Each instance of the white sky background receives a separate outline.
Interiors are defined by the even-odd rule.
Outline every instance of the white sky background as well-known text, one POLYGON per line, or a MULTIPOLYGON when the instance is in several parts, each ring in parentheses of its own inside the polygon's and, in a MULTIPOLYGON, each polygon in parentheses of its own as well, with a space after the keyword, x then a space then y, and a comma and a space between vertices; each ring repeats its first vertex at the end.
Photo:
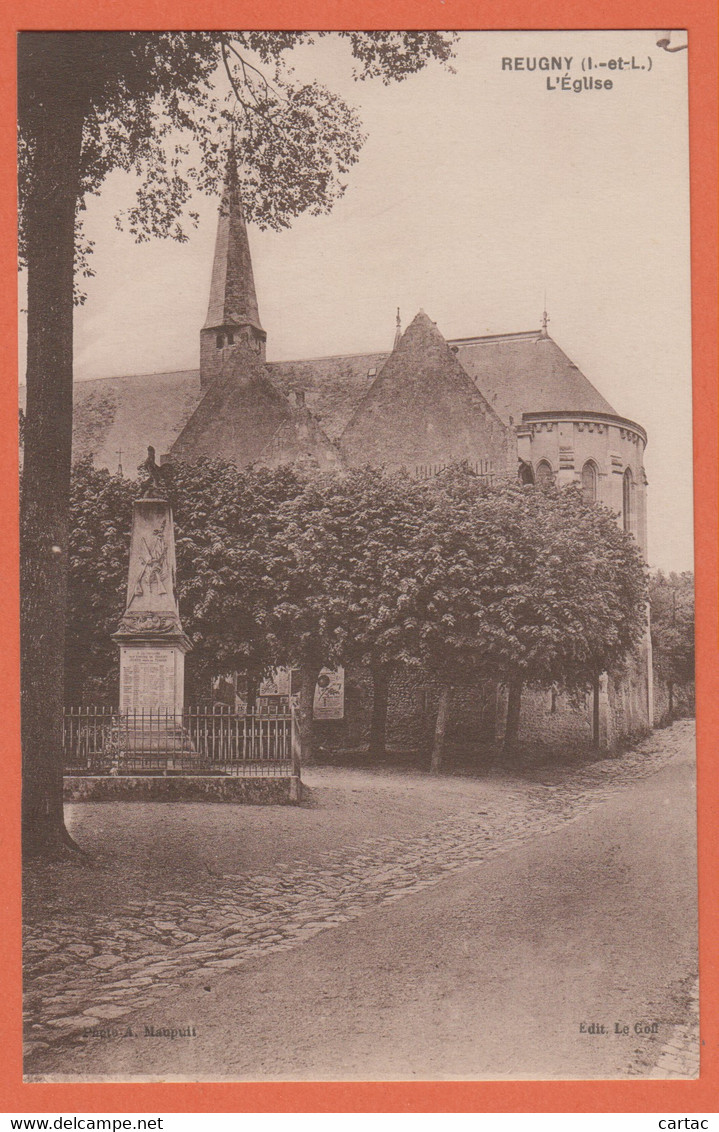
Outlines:
MULTIPOLYGON (((453 76, 436 65, 398 85, 352 82, 348 45, 332 38, 295 54, 297 75, 317 78, 359 108, 368 138, 342 200, 329 217, 302 217, 284 234, 250 231, 261 320, 268 333, 268 360, 390 349, 397 305, 405 327, 422 306, 447 338, 538 328, 546 289, 551 335, 617 410, 648 429, 650 565, 679 570, 693 567, 687 89, 687 53, 659 51, 652 31, 582 32, 462 33, 453 76), (547 91, 545 72, 502 72, 502 56, 573 55, 571 77, 581 77, 580 58, 652 60, 652 70, 592 72, 615 82, 612 91, 547 91)), ((75 313, 76 379, 197 368, 200 330, 207 307, 218 201, 199 196, 200 224, 184 246, 156 240, 140 246, 115 228, 114 215, 132 199, 132 178, 115 173, 88 206, 85 231, 96 243, 87 303, 75 313)))

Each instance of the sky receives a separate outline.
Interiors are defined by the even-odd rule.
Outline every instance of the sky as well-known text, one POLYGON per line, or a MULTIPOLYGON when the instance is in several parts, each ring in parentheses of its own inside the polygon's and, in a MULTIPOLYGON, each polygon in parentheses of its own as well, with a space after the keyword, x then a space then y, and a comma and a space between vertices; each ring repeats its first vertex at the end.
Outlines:
MULTIPOLYGON (((461 33, 452 75, 436 64, 400 84, 355 83, 347 45, 333 37, 294 53, 297 75, 317 78, 358 108, 368 138, 342 198, 328 217, 301 217, 284 233, 249 231, 268 360, 390 349, 398 306, 405 327, 422 307, 447 338, 537 329, 546 299, 550 334, 616 409, 648 431, 649 565, 667 570, 693 569, 687 53, 659 50, 650 31, 461 33), (562 70, 516 70, 514 60, 561 56, 562 70), (572 89, 581 76, 612 80, 612 89, 572 89), (621 59, 630 66, 600 68, 598 64, 621 59)), ((85 230, 94 243, 94 278, 86 281, 87 302, 75 314, 75 379, 198 368, 200 330, 206 311, 219 201, 201 196, 191 203, 201 216, 186 245, 160 240, 138 245, 115 227, 114 215, 133 201, 134 181, 125 173, 114 173, 88 205, 85 230)))

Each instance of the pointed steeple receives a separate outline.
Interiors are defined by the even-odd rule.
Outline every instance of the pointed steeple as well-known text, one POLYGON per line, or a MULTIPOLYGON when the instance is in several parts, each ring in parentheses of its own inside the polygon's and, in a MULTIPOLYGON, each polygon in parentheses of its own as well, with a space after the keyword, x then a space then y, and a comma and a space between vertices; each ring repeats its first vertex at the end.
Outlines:
POLYGON ((222 202, 219 215, 207 317, 201 333, 201 384, 206 385, 219 375, 228 352, 243 341, 264 360, 266 335, 260 321, 250 250, 237 173, 237 161, 233 133, 230 143, 222 202))

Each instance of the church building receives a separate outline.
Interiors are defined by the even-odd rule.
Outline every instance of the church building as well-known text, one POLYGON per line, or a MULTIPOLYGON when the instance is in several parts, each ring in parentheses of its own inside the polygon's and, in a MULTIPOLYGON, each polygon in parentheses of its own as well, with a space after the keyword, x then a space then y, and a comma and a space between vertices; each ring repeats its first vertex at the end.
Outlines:
MULTIPOLYGON (((646 552, 646 478, 642 461, 647 439, 643 427, 619 415, 548 333, 546 311, 539 329, 446 340, 429 315, 420 310, 402 333, 398 314, 394 343, 388 351, 273 362, 266 359, 267 331, 262 327, 235 163, 231 154, 220 211, 206 320, 200 331, 200 367, 196 370, 85 381, 75 384, 74 459, 91 454, 96 465, 116 471, 120 459, 131 470, 142 461, 149 440, 173 461, 214 456, 244 467, 301 462, 325 471, 371 463, 427 477, 452 462, 465 461, 489 483, 518 478, 528 484, 581 482, 587 498, 605 503, 646 552)), ((599 692, 602 746, 652 726, 653 714, 650 649, 647 642, 621 682, 604 679, 599 692)), ((527 691, 524 696, 521 735, 542 740, 591 740, 593 714, 590 695, 585 704, 570 703, 556 693, 527 691)), ((389 735, 416 743, 429 729, 437 690, 414 681, 391 689, 389 735)), ((501 731, 504 702, 502 690, 463 692, 454 714, 457 734, 501 731)), ((327 739, 360 743, 368 718, 368 683, 349 674, 343 726, 327 724, 327 739)))

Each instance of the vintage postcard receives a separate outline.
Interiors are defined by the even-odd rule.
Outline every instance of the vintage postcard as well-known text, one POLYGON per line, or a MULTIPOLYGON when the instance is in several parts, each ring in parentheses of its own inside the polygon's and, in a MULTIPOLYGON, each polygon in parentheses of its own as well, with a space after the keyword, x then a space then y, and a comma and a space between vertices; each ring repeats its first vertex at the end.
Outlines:
POLYGON ((692 28, 627 27, 613 29, 461 30, 22 30, 17 38, 20 208, 19 397, 24 1085, 350 1082, 533 1082, 700 1083, 697 815, 690 161, 692 28))

